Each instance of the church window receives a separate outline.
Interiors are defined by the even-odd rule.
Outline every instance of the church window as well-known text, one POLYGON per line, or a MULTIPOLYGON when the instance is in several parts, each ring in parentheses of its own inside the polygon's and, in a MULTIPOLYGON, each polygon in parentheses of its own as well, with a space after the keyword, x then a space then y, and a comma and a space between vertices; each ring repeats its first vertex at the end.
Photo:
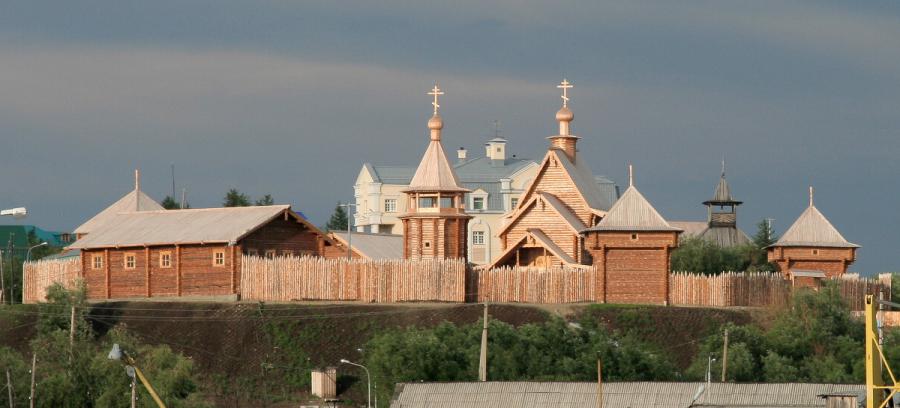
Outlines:
POLYGON ((268 259, 274 259, 276 255, 276 251, 274 250, 266 250, 265 253, 265 257, 268 259))
POLYGON ((634 233, 632 234, 631 235, 631 240, 635 241, 639 239, 638 234, 634 233))
POLYGON ((812 252, 813 255, 818 255, 819 253, 820 252, 816 249, 813 249, 812 252))
POLYGON ((430 248, 431 246, 431 242, 429 241, 425 241, 423 242, 424 248, 430 248))
POLYGON ((484 245, 484 231, 473 231, 473 234, 472 239, 473 245, 484 245))
POLYGON ((396 212, 397 210, 397 200, 395 199, 386 199, 384 203, 384 211, 389 213, 396 212))

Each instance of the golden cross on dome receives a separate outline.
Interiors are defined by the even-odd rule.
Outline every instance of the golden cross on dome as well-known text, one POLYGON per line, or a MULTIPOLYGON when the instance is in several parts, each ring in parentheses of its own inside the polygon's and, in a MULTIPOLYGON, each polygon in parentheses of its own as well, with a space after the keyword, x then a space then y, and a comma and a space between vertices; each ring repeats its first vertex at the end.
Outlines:
POLYGON ((444 95, 444 93, 438 86, 436 82, 434 86, 434 87, 431 91, 426 94, 431 95, 434 97, 434 101, 432 103, 434 109, 433 111, 435 115, 438 113, 438 110, 440 106, 438 103, 438 98, 440 95, 444 95))
POLYGON ((563 90, 563 94, 561 97, 563 100, 563 107, 567 107, 567 103, 569 99, 567 95, 567 90, 574 87, 575 86, 570 83, 565 79, 556 87, 563 90))

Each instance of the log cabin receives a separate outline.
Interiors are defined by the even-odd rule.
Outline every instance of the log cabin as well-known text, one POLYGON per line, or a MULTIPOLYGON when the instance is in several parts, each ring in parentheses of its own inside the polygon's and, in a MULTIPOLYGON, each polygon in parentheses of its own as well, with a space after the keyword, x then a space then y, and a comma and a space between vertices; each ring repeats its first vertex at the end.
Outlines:
POLYGON ((104 224, 69 247, 80 250, 83 278, 86 282, 89 298, 97 299, 173 296, 239 296, 241 254, 265 256, 324 256, 327 247, 333 245, 324 233, 292 210, 289 205, 122 212, 111 216, 104 224))
POLYGON ((860 246, 849 242, 841 234, 816 207, 813 200, 814 189, 809 187, 809 206, 798 218, 777 242, 768 248, 768 261, 776 264, 785 277, 798 286, 817 287, 823 279, 840 277, 846 273, 848 266, 856 260, 856 251, 860 246))
POLYGON ((614 303, 667 304, 669 297, 670 256, 673 249, 677 248, 680 229, 669 224, 634 186, 631 166, 629 166, 629 187, 604 218, 595 226, 584 230, 585 238, 598 274, 597 291, 598 301, 614 303))

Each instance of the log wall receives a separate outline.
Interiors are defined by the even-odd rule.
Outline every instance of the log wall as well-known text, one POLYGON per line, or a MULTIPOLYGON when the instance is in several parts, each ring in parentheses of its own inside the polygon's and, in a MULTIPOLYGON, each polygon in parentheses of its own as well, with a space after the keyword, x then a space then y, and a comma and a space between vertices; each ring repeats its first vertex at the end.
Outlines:
POLYGON ((81 262, 79 258, 70 258, 72 259, 54 260, 42 260, 24 263, 23 296, 22 303, 36 303, 46 300, 47 288, 53 284, 58 282, 63 284, 66 288, 72 288, 81 273, 81 262))
POLYGON ((243 256, 241 260, 241 298, 247 300, 273 301, 314 300, 352 301, 376 302, 380 303, 414 301, 433 301, 464 302, 465 296, 466 262, 460 259, 410 260, 366 260, 328 259, 313 257, 279 257, 269 259, 253 256, 243 256))

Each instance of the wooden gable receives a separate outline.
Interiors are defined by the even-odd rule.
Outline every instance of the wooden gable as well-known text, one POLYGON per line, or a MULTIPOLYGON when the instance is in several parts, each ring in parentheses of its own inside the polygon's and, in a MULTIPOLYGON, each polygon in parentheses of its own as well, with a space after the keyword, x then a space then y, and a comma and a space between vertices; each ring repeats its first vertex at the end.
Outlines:
POLYGON ((549 150, 541 164, 535 177, 526 189, 519 202, 521 207, 530 201, 535 194, 542 191, 550 192, 557 198, 574 214, 585 224, 589 226, 593 225, 595 214, 577 186, 572 175, 568 171, 562 160, 569 160, 555 150, 549 150))

